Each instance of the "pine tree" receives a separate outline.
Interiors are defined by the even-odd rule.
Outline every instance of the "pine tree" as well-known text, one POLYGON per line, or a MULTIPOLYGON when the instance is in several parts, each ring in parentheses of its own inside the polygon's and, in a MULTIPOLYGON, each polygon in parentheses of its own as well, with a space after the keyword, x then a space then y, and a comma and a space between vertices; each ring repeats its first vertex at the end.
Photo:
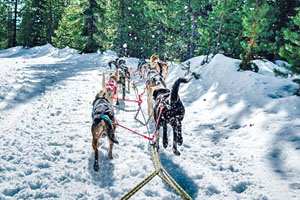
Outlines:
POLYGON ((14 12, 13 29, 13 35, 12 42, 12 46, 16 46, 17 44, 17 25, 18 9, 18 0, 14 0, 14 8, 13 12, 14 12))
POLYGON ((276 52, 269 53, 271 54, 266 57, 271 60, 280 59, 279 53, 280 47, 284 45, 285 43, 284 35, 282 30, 283 28, 287 28, 291 21, 291 17, 296 16, 297 13, 295 9, 296 8, 300 6, 300 1, 298 0, 291 0, 287 1, 277 0, 273 2, 271 2, 272 7, 275 12, 275 16, 276 22, 272 25, 272 29, 274 32, 273 36, 269 38, 271 42, 276 42, 276 52))
POLYGON ((2 25, 0 29, 0 49, 3 49, 8 47, 8 9, 7 2, 5 1, 0 1, 0 24, 2 25))
POLYGON ((83 20, 83 24, 82 35, 84 42, 84 47, 82 51, 84 53, 93 53, 102 48, 101 42, 99 37, 97 37, 98 30, 97 29, 97 25, 96 25, 99 19, 103 18, 103 12, 104 12, 95 0, 88 0, 88 2, 83 4, 85 10, 84 11, 82 16, 83 20))
POLYGON ((274 20, 271 9, 266 0, 250 0, 249 5, 244 5, 243 10, 244 10, 243 25, 244 30, 243 35, 244 39, 241 41, 241 45, 244 50, 242 54, 241 53, 242 62, 239 69, 246 70, 250 70, 259 71, 256 65, 253 69, 253 64, 249 63, 252 59, 262 57, 264 52, 273 52, 276 48, 275 43, 271 43, 268 38, 274 33, 270 28, 274 20))
POLYGON ((294 72, 300 73, 300 8, 298 8, 297 11, 298 12, 296 16, 292 17, 292 21, 290 24, 289 28, 287 28, 283 29, 284 37, 285 41, 286 39, 286 44, 280 48, 280 53, 279 51, 280 56, 281 56, 287 59, 287 60, 292 66, 291 70, 296 71, 294 72))
POLYGON ((221 53, 233 57, 237 57, 242 51, 239 43, 241 39, 242 33, 242 23, 241 19, 242 13, 242 4, 240 1, 230 0, 219 0, 216 5, 213 6, 211 12, 208 12, 208 18, 202 17, 200 18, 199 23, 200 28, 198 29, 200 34, 200 42, 198 50, 200 54, 207 54, 205 55, 221 53))
POLYGON ((45 25, 47 21, 46 12, 47 14, 46 5, 47 1, 45 0, 32 0, 33 22, 32 30, 33 34, 33 46, 43 45, 47 43, 47 36, 46 27, 45 25))
POLYGON ((82 50, 84 45, 82 40, 81 37, 81 31, 80 16, 82 15, 83 11, 81 7, 77 4, 75 3, 70 5, 65 9, 65 10, 59 23, 58 28, 55 32, 55 34, 52 38, 53 43, 56 47, 63 48, 67 46, 77 49, 82 50))
POLYGON ((18 39, 19 43, 25 47, 30 47, 34 46, 33 43, 33 33, 32 29, 33 25, 32 14, 33 14, 32 5, 30 0, 23 0, 24 5, 23 10, 22 14, 21 12, 22 22, 20 28, 20 33, 18 37, 18 39))

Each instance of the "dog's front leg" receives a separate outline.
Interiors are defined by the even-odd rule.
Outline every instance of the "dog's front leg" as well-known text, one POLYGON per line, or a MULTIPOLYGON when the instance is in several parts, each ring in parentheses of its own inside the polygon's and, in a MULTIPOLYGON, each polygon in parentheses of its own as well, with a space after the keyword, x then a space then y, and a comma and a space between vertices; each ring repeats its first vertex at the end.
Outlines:
POLYGON ((128 87, 128 93, 130 93, 130 79, 127 79, 128 87))
POLYGON ((125 99, 125 80, 124 83, 122 85, 122 91, 123 99, 125 99))
POLYGON ((160 127, 160 125, 158 125, 155 135, 156 139, 156 144, 155 145, 158 152, 159 149, 159 137, 160 133, 159 135, 160 127))
POLYGON ((151 105, 151 97, 152 99, 151 92, 151 88, 148 88, 147 93, 147 100, 148 108, 148 112, 149 118, 152 113, 151 112, 151 107, 150 109, 151 105))
POLYGON ((164 148, 167 148, 168 144, 167 129, 167 125, 165 122, 163 125, 163 144, 164 148))
POLYGON ((119 84, 117 84, 116 87, 115 95, 116 101, 116 105, 119 105, 118 94, 118 90, 119 92, 118 88, 119 84))

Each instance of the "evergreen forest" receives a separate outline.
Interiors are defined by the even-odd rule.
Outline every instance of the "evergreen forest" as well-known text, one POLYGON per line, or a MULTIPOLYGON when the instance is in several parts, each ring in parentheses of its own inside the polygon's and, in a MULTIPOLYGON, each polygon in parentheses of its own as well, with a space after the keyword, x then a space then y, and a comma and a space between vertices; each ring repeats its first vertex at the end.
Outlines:
POLYGON ((26 48, 43 45, 48 43, 59 48, 69 47, 77 49, 82 53, 102 52, 106 50, 112 50, 117 52, 119 56, 127 56, 141 58, 148 58, 154 53, 166 60, 183 61, 198 55, 209 55, 205 61, 209 63, 209 57, 219 53, 242 60, 240 68, 244 70, 255 70, 251 64, 252 59, 285 60, 291 64, 291 70, 300 73, 300 0, 175 0, 45 0, 0 0, 0 50, 16 46, 22 46, 26 48))

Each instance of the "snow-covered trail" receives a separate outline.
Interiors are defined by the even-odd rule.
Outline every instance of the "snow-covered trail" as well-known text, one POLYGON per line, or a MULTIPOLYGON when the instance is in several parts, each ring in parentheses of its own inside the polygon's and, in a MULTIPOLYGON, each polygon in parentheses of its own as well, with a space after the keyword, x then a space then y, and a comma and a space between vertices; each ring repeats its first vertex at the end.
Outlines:
MULTIPOLYGON (((115 145, 113 151, 114 160, 108 158, 108 141, 104 139, 100 148, 100 172, 93 172, 93 150, 91 144, 92 135, 90 131, 92 102, 101 85, 101 76, 103 69, 108 73, 107 62, 115 57, 110 54, 97 54, 79 55, 70 49, 59 50, 47 45, 28 50, 14 48, 0 52, 1 71, 0 82, 0 199, 119 199, 137 184, 154 171, 148 141, 119 127, 117 129, 119 145, 115 145)), ((226 85, 213 72, 208 77, 206 69, 199 69, 202 78, 181 86, 180 95, 187 111, 183 123, 183 146, 178 148, 182 156, 174 156, 170 146, 166 149, 160 148, 161 160, 166 169, 193 199, 300 199, 299 157, 300 143, 299 99, 283 92, 277 95, 287 95, 282 99, 261 98, 261 92, 257 93, 258 97, 248 98, 248 94, 228 92, 230 86, 226 85), (209 83, 212 76, 214 80, 210 83, 221 82, 217 85, 209 83), (256 98, 263 99, 256 106, 256 98), (219 87, 223 88, 221 93, 219 87)), ((181 199, 174 191, 161 181, 160 177, 156 177, 131 198, 133 199, 162 199, 166 200, 181 199)), ((146 128, 134 121, 135 112, 115 111, 117 122, 146 135, 146 128)), ((175 65, 170 68, 167 80, 169 88, 183 72, 175 65)), ((127 63, 135 69, 138 59, 126 58, 127 63)), ((137 109, 136 103, 125 102, 125 109, 137 109)), ((135 99, 135 92, 131 87, 131 92, 126 94, 128 99, 135 99)), ((143 108, 146 113, 146 95, 143 95, 143 108)), ((145 88, 141 82, 138 86, 139 93, 145 88)), ((172 137, 171 130, 169 130, 169 145, 171 145, 172 137)), ((267 93, 271 91, 266 80, 267 93)))
MULTIPOLYGON (((101 86, 101 75, 106 66, 100 62, 58 60, 53 58, 53 63, 44 65, 32 63, 27 59, 25 67, 23 62, 13 62, 8 58, 1 59, 6 63, 17 65, 15 72, 10 74, 16 80, 8 85, 12 86, 3 97, 1 115, 1 170, 4 174, 0 176, 1 182, 5 183, 0 186, 1 193, 0 199, 56 198, 65 199, 118 199, 154 171, 148 143, 145 139, 120 128, 117 129, 117 135, 120 145, 114 145, 113 154, 115 159, 109 160, 107 156, 108 145, 106 140, 102 140, 103 144, 100 149, 100 170, 97 174, 92 168, 93 160, 93 153, 91 145, 91 102, 101 86)), ((181 199, 157 177, 135 195, 133 199, 162 199, 181 199)), ((134 122, 134 113, 129 113, 122 111, 116 111, 116 116, 119 123, 145 134, 146 129, 134 122)), ((137 109, 136 103, 126 103, 125 109, 137 109)), ((131 93, 126 95, 131 99, 135 99, 134 92, 131 88, 131 93)), ((139 89, 142 90, 144 86, 140 85, 139 89)))

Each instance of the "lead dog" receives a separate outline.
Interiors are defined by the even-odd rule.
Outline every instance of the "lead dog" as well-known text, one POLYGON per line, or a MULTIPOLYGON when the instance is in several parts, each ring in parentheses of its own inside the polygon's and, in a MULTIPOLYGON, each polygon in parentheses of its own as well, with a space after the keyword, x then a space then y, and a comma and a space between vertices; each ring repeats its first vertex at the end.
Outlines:
POLYGON ((180 153, 177 149, 177 143, 180 147, 183 143, 182 132, 182 122, 185 113, 185 109, 179 97, 178 93, 179 87, 181 83, 186 83, 189 81, 184 78, 178 78, 175 82, 170 93, 169 89, 162 88, 158 89, 153 92, 153 100, 155 101, 154 112, 154 118, 156 123, 159 120, 156 136, 156 140, 157 148, 159 148, 159 131, 160 127, 163 127, 163 145, 166 149, 168 145, 167 128, 167 124, 171 124, 173 131, 173 153, 179 157, 180 153))
POLYGON ((94 150, 94 163, 93 167, 95 171, 99 171, 98 156, 98 148, 100 145, 99 139, 108 136, 110 149, 109 148, 108 158, 113 159, 112 151, 114 143, 119 144, 115 137, 115 125, 112 124, 111 121, 115 121, 114 112, 112 106, 113 101, 112 96, 116 90, 112 84, 106 85, 105 82, 105 75, 103 72, 102 84, 102 88, 96 96, 93 102, 92 116, 93 122, 91 127, 92 137, 93 137, 92 142, 92 146, 94 150))

